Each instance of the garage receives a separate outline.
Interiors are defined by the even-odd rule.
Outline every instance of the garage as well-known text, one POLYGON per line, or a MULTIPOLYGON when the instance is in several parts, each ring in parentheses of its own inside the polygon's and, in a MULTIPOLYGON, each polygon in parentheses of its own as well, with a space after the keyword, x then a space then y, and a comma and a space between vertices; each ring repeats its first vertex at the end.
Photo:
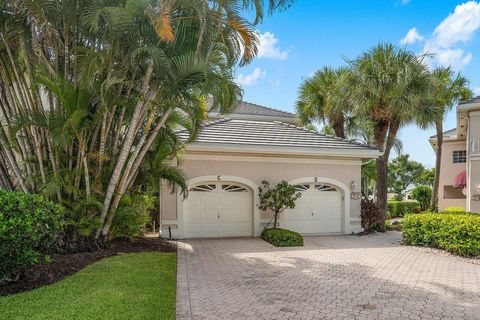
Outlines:
POLYGON ((184 201, 184 229, 185 237, 189 238, 206 237, 222 237, 253 236, 253 192, 249 187, 235 182, 223 182, 205 182, 199 183, 190 188, 188 196, 184 201))
POLYGON ((287 210, 281 215, 280 222, 280 226, 303 234, 311 234, 338 233, 342 232, 342 193, 335 187, 329 184, 315 183, 296 184, 295 189, 303 195, 297 200, 295 209, 287 210))

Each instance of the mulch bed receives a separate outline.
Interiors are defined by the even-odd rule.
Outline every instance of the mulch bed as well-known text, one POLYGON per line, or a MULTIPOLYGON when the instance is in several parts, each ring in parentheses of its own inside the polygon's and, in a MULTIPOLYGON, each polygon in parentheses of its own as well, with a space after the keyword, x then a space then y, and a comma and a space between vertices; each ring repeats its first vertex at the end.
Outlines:
POLYGON ((86 266, 95 262, 103 258, 125 253, 146 252, 154 251, 165 252, 176 252, 176 245, 172 242, 167 241, 159 238, 140 238, 130 242, 125 241, 117 242, 113 242, 106 248, 99 251, 68 254, 63 255, 59 254, 50 255, 51 263, 37 265, 28 270, 22 279, 16 282, 0 285, 0 296, 3 296, 30 290, 54 283, 64 278, 77 272, 86 266))

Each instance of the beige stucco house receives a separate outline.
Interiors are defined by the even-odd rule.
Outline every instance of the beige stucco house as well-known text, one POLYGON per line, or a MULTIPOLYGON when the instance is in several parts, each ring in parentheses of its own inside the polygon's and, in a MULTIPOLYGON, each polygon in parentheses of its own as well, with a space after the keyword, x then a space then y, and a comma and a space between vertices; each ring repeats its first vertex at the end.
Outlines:
MULTIPOLYGON (((259 211, 258 189, 264 179, 274 184, 284 180, 294 184, 302 196, 297 203, 296 208, 281 214, 280 227, 297 231, 303 234, 349 234, 360 229, 360 202, 361 168, 362 162, 378 157, 380 151, 369 146, 320 134, 295 125, 295 114, 243 102, 227 117, 216 112, 211 112, 195 142, 188 145, 178 164, 188 177, 189 196, 185 198, 177 191, 173 192, 166 185, 161 194, 161 223, 163 235, 175 238, 216 237, 258 236, 271 219, 271 215, 259 211)), ((180 132, 181 138, 188 138, 187 132, 180 132)))
MULTIPOLYGON (((468 211, 476 212, 480 212, 480 96, 476 98, 460 103, 457 108, 457 127, 444 133, 444 142, 442 152, 441 170, 439 184, 439 210, 443 210, 448 207, 462 207, 468 211)), ((437 150, 437 136, 432 136, 429 140, 435 151, 437 150)))

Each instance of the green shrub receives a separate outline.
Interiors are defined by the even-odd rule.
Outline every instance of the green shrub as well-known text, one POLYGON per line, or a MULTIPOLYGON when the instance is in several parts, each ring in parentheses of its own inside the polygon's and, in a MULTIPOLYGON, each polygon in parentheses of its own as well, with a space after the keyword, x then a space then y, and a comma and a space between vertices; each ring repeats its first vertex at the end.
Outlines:
POLYGON ((299 233, 292 231, 284 229, 278 228, 270 228, 268 229, 264 229, 261 235, 262 239, 268 242, 277 247, 286 247, 303 246, 303 237, 299 233))
POLYGON ((432 195, 432 188, 428 186, 423 185, 419 185, 412 190, 412 198, 415 200, 419 202, 421 210, 424 211, 428 210, 430 203, 432 195))
POLYGON ((109 235, 110 239, 117 238, 123 238, 132 239, 140 236, 144 234, 146 229, 146 225, 150 219, 149 211, 155 207, 155 197, 148 195, 125 195, 115 215, 109 235))
POLYGON ((441 213, 454 213, 452 214, 458 213, 462 214, 466 213, 465 209, 462 207, 448 207, 441 213))
POLYGON ((387 206, 387 219, 406 216, 405 215, 408 213, 420 213, 421 211, 421 207, 419 202, 417 201, 401 201, 389 200, 387 206))
POLYGON ((42 196, 8 191, 0 190, 0 282, 8 280, 18 279, 29 267, 47 260, 49 258, 43 254, 49 252, 51 248, 58 239, 64 226, 63 207, 45 200, 42 196))
POLYGON ((426 213, 415 215, 407 215, 402 223, 403 235, 405 244, 414 245, 426 246, 443 249, 456 254, 467 256, 480 256, 480 216, 475 214, 448 214, 450 213, 438 214, 426 213))

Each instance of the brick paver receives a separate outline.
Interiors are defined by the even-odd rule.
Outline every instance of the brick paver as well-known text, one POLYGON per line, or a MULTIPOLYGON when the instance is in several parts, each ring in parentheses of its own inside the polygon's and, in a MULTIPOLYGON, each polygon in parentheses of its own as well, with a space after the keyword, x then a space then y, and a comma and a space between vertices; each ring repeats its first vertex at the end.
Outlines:
POLYGON ((480 265, 453 256, 437 254, 416 248, 400 245, 401 234, 396 232, 368 236, 330 236, 306 237, 304 248, 276 248, 258 238, 204 240, 187 240, 179 243, 177 299, 177 319, 396 319, 480 319, 480 265))

